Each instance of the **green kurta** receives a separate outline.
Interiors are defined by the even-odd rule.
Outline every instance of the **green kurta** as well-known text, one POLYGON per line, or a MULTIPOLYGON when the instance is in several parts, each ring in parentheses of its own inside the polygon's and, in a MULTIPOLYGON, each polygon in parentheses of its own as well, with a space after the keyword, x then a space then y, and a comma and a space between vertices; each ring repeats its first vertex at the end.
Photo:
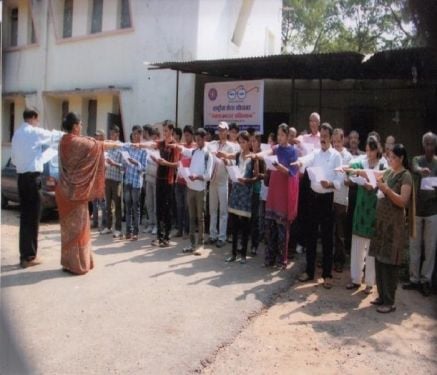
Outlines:
MULTIPOLYGON (((405 209, 393 204, 389 198, 386 197, 378 199, 376 211, 376 226, 375 235, 370 244, 369 255, 373 256, 380 262, 385 264, 398 265, 402 264, 402 258, 407 245, 409 232, 406 223, 406 218, 405 209)), ((395 193, 400 194, 402 185, 408 185, 412 186, 412 177, 409 171, 404 170, 396 174, 390 169, 384 173, 383 179, 395 193)))
MULTIPOLYGON (((362 186, 358 186, 357 191, 356 205, 354 211, 352 232, 356 235, 367 238, 371 238, 374 236, 376 217, 376 205, 377 201, 376 192, 373 190, 369 191, 362 186)), ((367 167, 360 161, 349 166, 354 169, 364 169, 367 167)))

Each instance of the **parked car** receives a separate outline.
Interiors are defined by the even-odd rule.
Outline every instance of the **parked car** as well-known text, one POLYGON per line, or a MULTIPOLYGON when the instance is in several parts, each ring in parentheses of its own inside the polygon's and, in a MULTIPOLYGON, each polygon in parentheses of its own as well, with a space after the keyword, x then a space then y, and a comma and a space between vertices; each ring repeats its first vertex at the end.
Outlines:
MULTIPOLYGON (((55 197, 55 189, 59 175, 58 157, 56 155, 54 158, 44 164, 43 172, 41 175, 42 189, 41 187, 42 199, 42 217, 46 217, 49 212, 57 209, 55 197)), ((10 157, 6 165, 2 170, 1 175, 1 209, 7 208, 10 201, 19 203, 19 198, 17 182, 17 174, 15 165, 12 162, 10 157)))

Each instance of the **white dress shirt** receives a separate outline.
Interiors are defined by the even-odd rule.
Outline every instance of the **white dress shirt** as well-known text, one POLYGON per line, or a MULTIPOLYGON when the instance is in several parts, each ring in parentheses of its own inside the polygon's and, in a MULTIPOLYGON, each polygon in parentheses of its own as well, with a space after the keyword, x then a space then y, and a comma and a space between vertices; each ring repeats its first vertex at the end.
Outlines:
POLYGON ((187 183, 188 188, 197 191, 204 191, 206 188, 206 183, 211 179, 213 168, 213 157, 206 148, 205 145, 202 149, 198 148, 194 149, 183 148, 182 153, 185 156, 189 158, 191 157, 190 170, 190 175, 202 176, 204 180, 197 180, 191 181, 187 183), (207 159, 206 166, 205 163, 206 157, 207 159))
MULTIPOLYGON (((347 206, 348 204, 348 192, 349 188, 344 183, 345 178, 345 174, 343 174, 343 182, 342 182, 340 190, 335 190, 334 195, 334 203, 341 204, 339 205, 347 206)), ((352 156, 348 150, 347 152, 347 149, 343 147, 343 151, 339 152, 341 157, 342 165, 349 165, 350 161, 352 160, 352 156)))
POLYGON ((24 122, 14 133, 12 140, 11 156, 12 160, 16 167, 17 173, 36 172, 43 172, 43 163, 41 159, 43 151, 42 148, 43 145, 49 145, 58 143, 64 132, 56 130, 48 130, 37 127, 24 122))
POLYGON ((325 174, 326 180, 333 183, 334 189, 330 188, 326 189, 322 187, 321 183, 311 181, 311 189, 315 192, 321 194, 330 193, 340 189, 343 182, 343 174, 335 171, 335 169, 341 166, 341 158, 340 153, 331 146, 325 151, 319 149, 314 151, 310 154, 298 159, 302 164, 302 168, 315 167, 321 167, 325 174))

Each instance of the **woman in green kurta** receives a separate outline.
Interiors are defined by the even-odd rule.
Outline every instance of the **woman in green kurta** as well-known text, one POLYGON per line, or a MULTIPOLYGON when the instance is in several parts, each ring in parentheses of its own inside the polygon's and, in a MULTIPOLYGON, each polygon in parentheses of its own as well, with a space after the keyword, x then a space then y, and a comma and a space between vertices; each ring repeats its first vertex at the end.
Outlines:
POLYGON ((366 157, 359 160, 351 164, 348 170, 349 174, 357 174, 367 180, 362 186, 358 186, 356 204, 353 219, 351 250, 351 264, 350 268, 351 282, 347 284, 346 289, 358 289, 361 285, 363 277, 363 270, 365 266, 365 280, 366 287, 363 292, 370 294, 375 283, 375 265, 374 258, 368 255, 370 243, 375 231, 376 213, 376 208, 377 200, 375 188, 369 182, 366 170, 384 171, 387 167, 386 161, 382 157, 381 146, 377 138, 373 136, 369 136, 366 143, 366 157))
MULTIPOLYGON (((376 282, 378 291, 378 298, 370 303, 378 306, 377 311, 381 313, 388 313, 394 311, 395 294, 399 277, 399 270, 404 252, 408 243, 408 232, 406 228, 406 209, 409 204, 412 193, 412 177, 408 169, 407 152, 403 145, 396 144, 390 155, 390 168, 384 173, 383 177, 377 184, 380 191, 385 196, 378 199, 376 213, 377 217, 375 235, 371 242, 369 254, 375 257, 376 282)), ((414 215, 409 214, 409 227, 414 229, 414 215)))

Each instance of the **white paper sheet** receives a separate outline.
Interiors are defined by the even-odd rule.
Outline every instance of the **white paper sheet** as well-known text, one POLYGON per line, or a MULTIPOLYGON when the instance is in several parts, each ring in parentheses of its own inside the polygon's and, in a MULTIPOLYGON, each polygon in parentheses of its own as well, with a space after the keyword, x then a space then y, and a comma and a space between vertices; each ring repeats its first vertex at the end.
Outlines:
POLYGON ((148 159, 150 159, 152 156, 156 158, 156 159, 160 159, 160 154, 159 150, 155 149, 148 149, 146 150, 148 159))
POLYGON ((267 169, 270 170, 276 171, 277 169, 275 165, 273 165, 278 163, 278 160, 277 155, 268 155, 270 156, 266 156, 263 158, 265 162, 266 166, 267 169))
POLYGON ((307 169, 308 175, 311 181, 314 182, 319 183, 324 180, 326 180, 325 174, 324 170, 320 167, 310 167, 308 168, 307 169))
POLYGON ((367 182, 367 180, 361 176, 350 176, 349 179, 356 184, 360 186, 364 186, 367 182))
POLYGON ((365 169, 366 174, 369 180, 370 185, 374 188, 376 188, 377 183, 375 173, 375 171, 370 169, 365 169))
POLYGON ((270 151, 272 149, 270 144, 262 143, 261 142, 260 148, 262 152, 266 151, 270 151))
POLYGON ((232 182, 238 182, 238 179, 243 177, 240 170, 238 166, 227 166, 226 168, 230 178, 232 182))
POLYGON ((437 186, 437 177, 425 177, 421 179, 420 191, 421 190, 435 190, 435 189, 437 186))
POLYGON ((53 159, 54 157, 58 155, 58 150, 50 147, 43 152, 40 158, 42 164, 44 164, 49 161, 53 159))
POLYGON ((121 153, 123 160, 127 163, 131 165, 136 165, 129 160, 131 158, 128 152, 123 150, 122 152, 121 150, 121 153))
POLYGON ((381 199, 385 197, 384 193, 380 190, 378 188, 377 195, 377 199, 381 199))

